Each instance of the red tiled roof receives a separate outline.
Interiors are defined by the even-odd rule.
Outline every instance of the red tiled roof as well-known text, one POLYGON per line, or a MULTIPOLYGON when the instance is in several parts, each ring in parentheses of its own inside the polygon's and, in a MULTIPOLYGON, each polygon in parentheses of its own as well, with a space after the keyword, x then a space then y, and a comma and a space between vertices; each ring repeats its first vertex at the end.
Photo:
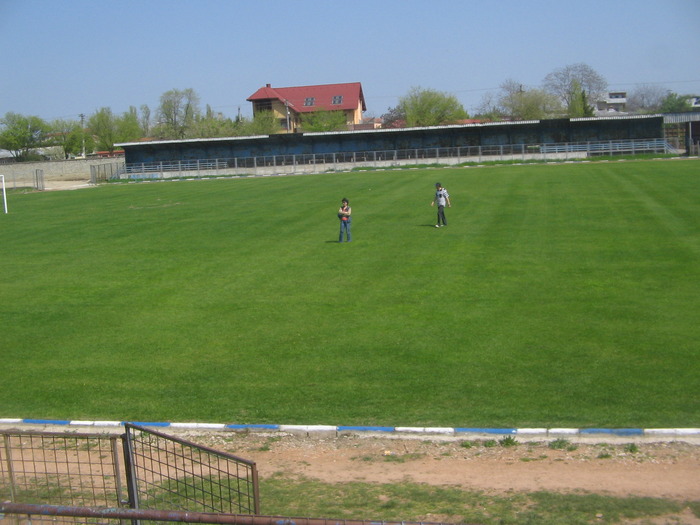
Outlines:
POLYGON ((270 84, 258 90, 246 100, 251 102, 265 100, 278 100, 289 103, 293 110, 299 113, 315 111, 319 109, 330 110, 356 110, 359 104, 364 112, 366 107, 361 84, 357 83, 332 84, 308 86, 273 88, 270 84), (313 99, 313 105, 305 105, 307 99, 313 99))

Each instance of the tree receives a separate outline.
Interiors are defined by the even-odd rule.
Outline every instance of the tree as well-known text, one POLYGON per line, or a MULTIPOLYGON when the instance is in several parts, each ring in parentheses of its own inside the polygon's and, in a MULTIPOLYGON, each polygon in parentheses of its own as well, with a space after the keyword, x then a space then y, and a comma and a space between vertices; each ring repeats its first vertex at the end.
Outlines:
POLYGON ((280 121, 277 119, 272 111, 261 111, 256 113, 252 120, 242 119, 239 124, 239 130, 238 134, 242 136, 269 135, 278 133, 282 128, 280 121))
POLYGON ((660 109, 662 113, 671 113, 688 112, 692 110, 692 107, 689 101, 690 96, 686 95, 680 95, 670 91, 662 101, 660 109))
POLYGON ((554 70, 546 76, 543 83, 545 90, 559 97, 566 107, 570 107, 575 98, 580 95, 579 89, 585 91, 587 95, 587 101, 589 105, 595 103, 597 99, 607 91, 607 81, 599 74, 589 66, 583 63, 578 63, 554 70))
POLYGON ((504 115, 496 92, 490 91, 482 95, 481 101, 477 109, 476 117, 483 120, 488 120, 497 121, 503 119, 504 115))
POLYGON ((131 106, 129 110, 116 119, 116 136, 117 142, 132 142, 138 140, 143 136, 142 131, 141 122, 139 118, 137 107, 131 106))
POLYGON ((143 136, 137 109, 132 105, 129 110, 121 115, 122 116, 115 119, 115 134, 116 142, 132 142, 137 140, 143 136))
POLYGON ((141 128, 141 137, 149 137, 151 133, 151 111, 148 105, 143 104, 145 105, 141 105, 141 115, 139 121, 141 128))
POLYGON ((199 97, 193 89, 190 88, 182 90, 173 89, 166 92, 160 97, 160 105, 157 112, 158 123, 157 128, 157 132, 158 138, 171 139, 183 139, 191 136, 193 124, 200 115, 199 101, 199 97))
POLYGON ((414 87, 403 97, 399 99, 399 109, 405 116, 407 126, 411 127, 420 126, 435 126, 455 123, 460 120, 468 118, 468 114, 455 96, 430 89, 425 89, 414 87))
POLYGON ((562 106, 558 98, 540 89, 524 89, 523 85, 509 78, 500 86, 501 92, 498 103, 500 113, 514 119, 527 120, 535 120, 555 117, 561 115, 563 111, 562 106))
POLYGON ((50 129, 49 125, 39 117, 35 116, 26 116, 8 111, 0 121, 0 148, 8 150, 16 160, 21 161, 32 160, 36 149, 47 145, 47 135, 50 129))
POLYGON ((117 142, 117 123, 111 109, 107 107, 103 107, 88 118, 88 127, 95 138, 96 144, 96 148, 101 151, 105 151, 114 152, 114 143, 117 142))
POLYGON ((589 117, 594 116, 594 110, 588 100, 585 90, 582 89, 578 80, 573 80, 573 94, 572 99, 567 108, 567 113, 570 118, 589 117))
POLYGON ((79 122, 70 120, 58 119, 50 122, 50 129, 51 143, 60 148, 64 159, 68 159, 72 155, 77 155, 81 153, 84 134, 79 122))
POLYGON ((627 101, 627 109, 632 112, 649 113, 655 113, 659 111, 668 92, 665 88, 655 85, 645 84, 638 87, 628 94, 627 101))
POLYGON ((383 128, 400 128, 405 127, 406 123, 406 116, 404 112, 401 107, 397 105, 397 106, 388 108, 387 113, 381 115, 382 125, 383 128))
POLYGON ((346 117, 344 111, 331 111, 322 109, 314 112, 303 114, 301 126, 304 132, 322 132, 344 130, 348 130, 346 117))
POLYGON ((239 124, 229 118, 225 118, 221 113, 215 113, 208 104, 204 115, 197 118, 193 126, 192 132, 196 137, 201 138, 226 137, 235 136, 239 134, 239 124))

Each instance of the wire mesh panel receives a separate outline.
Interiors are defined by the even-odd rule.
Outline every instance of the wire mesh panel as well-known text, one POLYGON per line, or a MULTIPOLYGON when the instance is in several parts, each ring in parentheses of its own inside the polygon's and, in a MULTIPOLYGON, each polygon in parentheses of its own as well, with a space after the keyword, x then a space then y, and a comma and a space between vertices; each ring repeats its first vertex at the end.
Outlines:
POLYGON ((208 513, 259 514, 259 495, 257 469, 254 462, 130 424, 126 424, 125 454, 127 462, 127 474, 132 508, 183 510, 208 513))
POLYGON ((116 507, 120 505, 123 483, 120 474, 118 459, 119 436, 70 433, 11 432, 0 434, 0 501, 40 504, 60 504, 64 505, 116 507))

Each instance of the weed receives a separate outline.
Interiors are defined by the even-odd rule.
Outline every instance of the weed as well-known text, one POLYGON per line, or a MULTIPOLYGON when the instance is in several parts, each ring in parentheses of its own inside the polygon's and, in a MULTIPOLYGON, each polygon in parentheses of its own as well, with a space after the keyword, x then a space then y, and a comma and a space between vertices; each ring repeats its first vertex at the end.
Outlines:
POLYGON ((505 448, 508 448, 516 446, 519 444, 517 440, 512 436, 504 436, 499 442, 500 445, 505 448))
POLYGON ((635 454, 639 452, 639 448, 637 444, 633 443, 631 443, 624 446, 624 451, 628 453, 635 454))
POLYGON ((550 449, 559 450, 574 451, 579 447, 568 440, 561 438, 559 438, 547 444, 550 449))

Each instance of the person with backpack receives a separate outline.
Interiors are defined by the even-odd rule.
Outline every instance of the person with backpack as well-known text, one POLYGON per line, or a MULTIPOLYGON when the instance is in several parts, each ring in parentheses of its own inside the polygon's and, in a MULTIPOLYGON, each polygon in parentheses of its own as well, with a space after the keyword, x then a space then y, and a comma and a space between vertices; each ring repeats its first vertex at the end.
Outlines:
POLYGON ((340 220, 340 225, 339 242, 343 242, 344 232, 345 234, 346 242, 351 242, 352 239, 351 234, 351 215, 352 211, 347 198, 343 198, 341 202, 341 206, 338 211, 338 217, 340 220))
POLYGON ((448 225, 445 217, 444 210, 445 205, 451 208, 450 196, 446 189, 439 182, 435 184, 436 190, 434 200, 430 203, 432 207, 437 203, 438 208, 437 215, 437 224, 434 226, 437 228, 448 225))

